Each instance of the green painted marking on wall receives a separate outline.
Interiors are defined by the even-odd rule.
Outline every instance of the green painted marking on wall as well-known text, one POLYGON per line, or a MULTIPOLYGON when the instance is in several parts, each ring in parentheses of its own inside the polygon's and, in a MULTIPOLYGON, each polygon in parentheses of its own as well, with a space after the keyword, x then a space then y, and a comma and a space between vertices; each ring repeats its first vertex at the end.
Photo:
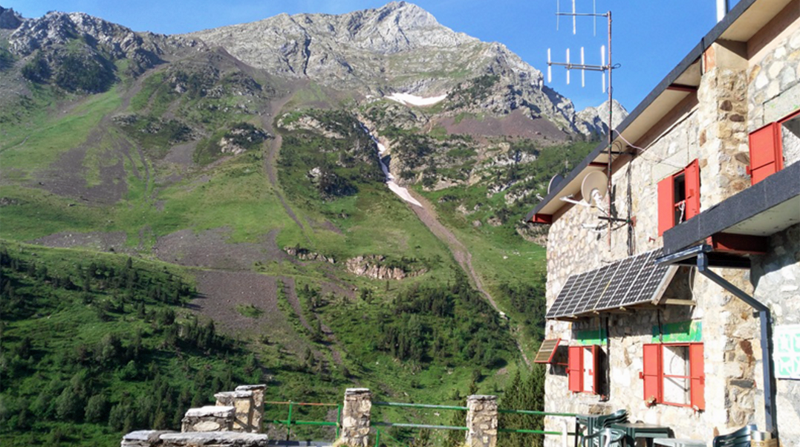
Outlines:
POLYGON ((588 346, 589 345, 600 345, 605 344, 607 337, 606 331, 603 329, 591 329, 593 330, 575 331, 574 334, 574 338, 578 345, 588 346))
POLYGON ((774 348, 773 357, 776 367, 776 377, 780 379, 800 379, 800 325, 780 325, 773 328, 773 344, 774 348))
POLYGON ((662 338, 659 337, 659 326, 652 326, 652 343, 657 343, 662 342, 666 343, 685 342, 698 342, 702 341, 702 321, 686 321, 666 324, 662 325, 662 338))

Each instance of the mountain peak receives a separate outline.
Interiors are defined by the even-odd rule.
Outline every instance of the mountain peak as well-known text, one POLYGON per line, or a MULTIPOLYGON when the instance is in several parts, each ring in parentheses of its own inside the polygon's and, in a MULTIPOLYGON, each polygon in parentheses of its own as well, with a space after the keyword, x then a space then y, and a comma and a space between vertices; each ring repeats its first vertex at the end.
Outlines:
POLYGON ((15 29, 22 23, 23 19, 17 12, 12 9, 8 8, 4 8, 0 5, 0 29, 15 29))

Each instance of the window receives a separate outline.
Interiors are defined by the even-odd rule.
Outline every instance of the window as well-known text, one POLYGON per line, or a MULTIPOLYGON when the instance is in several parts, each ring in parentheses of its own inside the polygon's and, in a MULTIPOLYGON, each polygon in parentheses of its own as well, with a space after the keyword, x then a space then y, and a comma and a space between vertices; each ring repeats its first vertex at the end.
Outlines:
POLYGON ((774 173, 782 169, 783 161, 781 143, 781 126, 777 121, 750 133, 749 138, 750 164, 747 169, 747 173, 751 176, 751 185, 754 185, 774 173))
POLYGON ((704 410, 705 406, 704 393, 704 370, 703 343, 686 343, 684 344, 645 344, 643 348, 643 371, 640 375, 644 383, 644 400, 649 404, 663 404, 692 407, 698 410, 704 410))
POLYGON ((570 346, 569 351, 567 372, 569 377, 569 390, 575 392, 584 392, 588 393, 599 394, 599 379, 600 375, 599 360, 601 351, 599 345, 591 345, 589 346, 570 346))
POLYGON ((800 153, 800 112, 795 112, 780 120, 769 124, 753 132, 749 136, 750 164, 747 169, 747 173, 751 176, 751 184, 754 185, 769 176, 784 168, 784 153, 800 153))
POLYGON ((700 210, 700 176, 698 160, 695 160, 682 170, 658 182, 658 222, 659 236, 669 229, 699 214, 700 210))

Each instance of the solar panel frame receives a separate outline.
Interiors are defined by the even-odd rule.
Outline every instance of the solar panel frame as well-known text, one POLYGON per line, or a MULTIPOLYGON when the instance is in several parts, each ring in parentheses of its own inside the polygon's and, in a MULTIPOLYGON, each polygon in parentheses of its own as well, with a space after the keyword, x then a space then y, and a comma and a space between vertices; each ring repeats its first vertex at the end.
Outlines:
POLYGON ((656 252, 651 252, 642 260, 640 269, 637 273, 635 283, 636 287, 632 287, 627 293, 621 305, 624 307, 648 301, 649 300, 642 300, 642 296, 644 296, 644 286, 656 272, 656 267, 653 261, 656 258, 652 255, 656 252))
POLYGON ((616 270, 617 265, 614 263, 591 272, 593 277, 591 284, 591 296, 585 296, 581 302, 581 306, 576 308, 575 314, 593 311, 596 309, 597 304, 608 286, 608 282, 616 270))
POLYGON ((617 275, 613 278, 615 285, 613 289, 609 291, 604 307, 619 307, 624 299, 625 294, 629 287, 629 280, 631 272, 635 267, 635 263, 638 256, 633 256, 625 259, 620 262, 617 275))
POLYGON ((658 265, 654 263, 661 253, 661 248, 629 257, 614 263, 586 272, 570 276, 548 312, 545 318, 573 317, 587 313, 625 307, 650 302, 655 303, 677 270, 674 266, 658 265))

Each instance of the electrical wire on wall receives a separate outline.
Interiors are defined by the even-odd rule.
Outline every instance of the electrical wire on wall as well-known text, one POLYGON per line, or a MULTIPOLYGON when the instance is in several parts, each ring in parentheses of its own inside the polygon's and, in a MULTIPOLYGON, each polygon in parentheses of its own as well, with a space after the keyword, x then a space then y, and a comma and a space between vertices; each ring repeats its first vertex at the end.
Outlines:
POLYGON ((613 130, 627 145, 627 146, 640 152, 640 157, 647 161, 649 161, 658 164, 663 164, 680 169, 684 169, 685 167, 668 162, 663 158, 658 157, 652 158, 645 157, 645 154, 649 154, 646 148, 642 148, 634 145, 627 140, 620 132, 615 129, 613 130))

